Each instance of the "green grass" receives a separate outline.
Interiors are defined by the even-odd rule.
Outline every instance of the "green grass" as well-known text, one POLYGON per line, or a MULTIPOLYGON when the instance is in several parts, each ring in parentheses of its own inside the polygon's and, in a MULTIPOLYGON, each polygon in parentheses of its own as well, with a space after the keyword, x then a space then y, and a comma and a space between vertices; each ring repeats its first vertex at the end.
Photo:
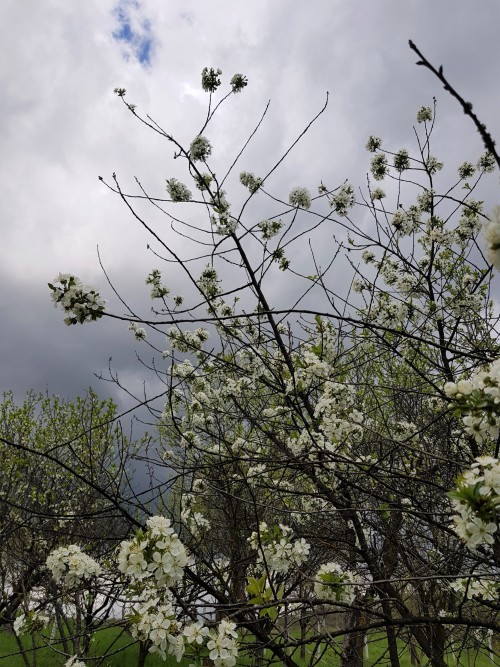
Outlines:
MULTIPOLYGON (((91 646, 91 656, 103 656, 110 654, 101 662, 101 667, 137 667, 138 644, 129 645, 133 642, 129 635, 123 633, 117 628, 108 628, 95 633, 91 646)), ((19 648, 13 634, 2 631, 0 635, 0 667, 26 667, 21 655, 11 655, 19 652, 19 648)), ((51 648, 41 648, 36 651, 36 667, 62 667, 67 659, 59 655, 51 648)), ((170 665, 180 665, 180 667, 187 667, 189 660, 178 663, 171 657, 165 662, 155 655, 149 655, 146 661, 146 667, 163 667, 170 665)), ((33 648, 29 636, 25 635, 22 642, 28 649, 33 648)), ((33 664, 32 657, 33 653, 31 651, 28 655, 31 664, 33 664)), ((95 661, 89 662, 89 666, 96 665, 95 661)))
MULTIPOLYGON (((107 628, 96 633, 92 645, 92 656, 103 656, 111 650, 114 654, 103 658, 102 667, 137 667, 138 645, 129 646, 133 642, 126 633, 120 634, 120 628, 107 628)), ((19 649, 13 634, 0 631, 0 667, 26 667, 21 655, 14 655, 19 649)), ((500 666, 500 661, 492 662, 487 654, 468 652, 461 655, 459 664, 453 655, 448 655, 447 662, 450 667, 485 667, 500 666)), ((386 666, 390 664, 387 652, 387 643, 382 635, 372 635, 369 645, 369 658, 365 663, 366 667, 374 665, 386 666)), ((66 659, 48 648, 42 648, 36 651, 36 667, 62 667, 66 659)), ((168 667, 176 665, 187 667, 192 660, 186 658, 179 663, 171 656, 167 656, 167 662, 162 661, 158 656, 151 654, 146 661, 146 667, 168 667)), ((317 663, 318 667, 338 667, 341 662, 337 653, 334 649, 329 648, 317 663)), ((403 642, 398 642, 401 667, 412 667, 409 654, 403 642)), ((294 655, 295 660, 299 665, 308 666, 314 646, 306 646, 306 659, 302 663, 298 649, 294 655)), ((255 665, 254 657, 243 654, 238 663, 241 667, 255 665)), ((23 642, 27 648, 31 648, 29 637, 25 636, 23 642)), ((338 653, 341 651, 341 637, 336 645, 338 653)), ((422 656, 421 667, 428 665, 427 660, 422 656)), ((271 659, 271 652, 266 650, 265 659, 271 659)), ((88 661, 89 667, 97 663, 88 661)), ((282 664, 276 661, 275 665, 282 664)))

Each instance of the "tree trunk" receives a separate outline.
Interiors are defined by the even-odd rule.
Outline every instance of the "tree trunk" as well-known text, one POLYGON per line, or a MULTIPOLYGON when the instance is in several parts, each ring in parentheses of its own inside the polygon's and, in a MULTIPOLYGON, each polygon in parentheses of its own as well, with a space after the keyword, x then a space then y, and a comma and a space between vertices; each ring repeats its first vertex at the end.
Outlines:
POLYGON ((139 642, 139 649, 138 656, 137 667, 144 667, 146 660, 147 657, 149 653, 148 651, 147 642, 141 642, 143 641, 139 642))
POLYGON ((413 637, 410 632, 408 640, 408 647, 410 655, 410 662, 413 667, 420 667, 421 663, 415 643, 415 641, 413 637))
POLYGON ((430 663, 432 667, 441 667, 446 664, 444 659, 445 641, 445 637, 444 626, 440 625, 433 625, 430 629, 429 633, 430 637, 430 649, 431 647, 430 663))
POLYGON ((347 628, 359 628, 359 630, 350 633, 345 636, 343 644, 343 649, 341 659, 341 667, 363 667, 364 659, 364 640, 366 632, 364 629, 364 614, 360 608, 355 608, 349 614, 347 620, 347 628))

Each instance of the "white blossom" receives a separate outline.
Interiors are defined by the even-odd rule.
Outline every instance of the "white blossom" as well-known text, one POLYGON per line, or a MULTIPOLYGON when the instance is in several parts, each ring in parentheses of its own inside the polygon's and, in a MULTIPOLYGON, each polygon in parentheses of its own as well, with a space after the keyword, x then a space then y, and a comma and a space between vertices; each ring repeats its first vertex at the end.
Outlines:
POLYGON ((146 279, 146 285, 151 285, 151 298, 154 299, 163 298, 169 294, 169 289, 161 284, 161 273, 157 268, 151 271, 146 279))
POLYGON ((241 172, 239 177, 241 184, 247 188, 252 194, 258 191, 262 184, 262 179, 254 176, 254 174, 247 172, 241 172))
POLYGON ((262 238, 266 241, 269 240, 277 234, 278 234, 281 229, 283 225, 281 219, 277 220, 268 220, 266 219, 257 224, 262 234, 262 238))
POLYGON ((462 595, 465 595, 467 599, 478 598, 478 597, 488 601, 497 602, 500 594, 500 588, 497 582, 487 578, 473 577, 467 577, 465 578, 459 578, 450 584, 450 587, 456 592, 462 595))
POLYGON ((475 166, 471 163, 466 161, 461 165, 459 166, 458 171, 458 175, 461 180, 472 177, 475 172, 475 166))
POLYGON ((483 173, 491 173, 495 170, 496 164, 495 158, 493 154, 488 151, 486 151, 479 159, 477 163, 477 169, 483 173))
POLYGON ((128 329, 132 331, 134 335, 137 340, 144 340, 146 337, 146 331, 144 328, 137 326, 139 325, 135 322, 131 322, 129 325, 128 329))
POLYGON ((410 165, 410 161, 408 151, 405 149, 401 149, 394 155, 393 162, 394 166, 397 171, 401 173, 405 170, 409 169, 410 165))
POLYGON ((348 215, 348 209, 352 208, 355 204, 354 187, 349 183, 344 183, 339 189, 337 193, 333 194, 330 199, 330 205, 339 216, 344 217, 348 215))
POLYGON ((86 580, 89 580, 99 575, 101 571, 101 567, 94 559, 82 552, 79 546, 75 545, 70 545, 66 547, 60 547, 52 551, 47 558, 46 563, 47 568, 50 570, 55 581, 64 585, 69 588, 76 588, 86 580))
POLYGON ((295 187, 290 191, 289 198, 289 202, 291 206, 298 207, 306 209, 310 209, 312 201, 310 193, 308 189, 304 187, 295 187))
POLYGON ((196 644, 200 645, 204 643, 205 639, 210 635, 209 629, 204 625, 202 621, 197 621, 186 625, 183 629, 183 634, 187 643, 192 644, 196 644))
POLYGON ((204 91, 212 93, 221 85, 221 81, 220 76, 222 74, 222 70, 218 69, 210 68, 205 67, 202 71, 202 87, 204 91))
POLYGON ((369 137, 369 138, 366 145, 366 149, 370 152, 374 152, 381 147, 382 143, 382 139, 373 135, 369 137))
POLYGON ((302 537, 293 541, 291 540, 292 529, 282 524, 273 531, 269 530, 266 523, 262 522, 259 527, 259 532, 253 532, 248 540, 251 546, 259 552, 258 557, 258 562, 264 562, 270 572, 276 572, 286 574, 291 568, 300 566, 307 558, 311 546, 302 537))
POLYGON ((131 541, 122 541, 118 554, 118 567, 121 572, 135 580, 142 581, 148 579, 154 579, 157 587, 172 586, 182 578, 188 560, 186 549, 171 526, 170 520, 159 516, 148 518, 147 525, 148 529, 145 534, 140 533, 131 541))
POLYGON ((427 106, 422 106, 418 112, 417 115, 417 122, 420 123, 427 121, 432 121, 433 114, 432 109, 431 107, 427 106))
POLYGON ((495 268, 500 269, 500 206, 496 206, 493 211, 490 220, 486 226, 484 232, 484 236, 487 244, 486 255, 489 261, 495 268))
POLYGON ((186 202, 192 200, 192 194, 190 190, 182 183, 175 178, 171 178, 166 181, 167 185, 166 186, 167 191, 170 197, 173 202, 186 202))
POLYGON ((215 667, 232 667, 236 664, 236 660, 238 656, 237 634, 235 630, 236 626, 234 623, 224 620, 219 623, 217 633, 214 629, 210 631, 210 639, 207 644, 207 648, 209 651, 209 657, 213 662, 215 667))
POLYGON ((85 662, 79 660, 77 656, 75 655, 74 655, 65 662, 64 667, 86 667, 85 662))
POLYGON ((99 293, 93 288, 83 284, 79 278, 71 274, 59 274, 52 283, 47 283, 52 292, 51 297, 56 307, 59 305, 68 316, 64 320, 65 324, 70 325, 98 320, 103 315, 105 308, 105 301, 101 299, 99 293))
POLYGON ((331 562, 321 565, 315 576, 314 592, 317 598, 324 599, 330 599, 351 604, 355 598, 356 592, 356 587, 350 584, 356 583, 356 576, 349 570, 337 563, 331 562))
POLYGON ((191 142, 189 154, 192 161, 204 161, 210 156, 212 151, 212 147, 208 139, 200 135, 198 136, 191 142))
POLYGON ((248 82, 247 77, 240 73, 235 73, 231 79, 230 84, 232 88, 232 93, 237 93, 241 92, 243 88, 247 86, 248 82))
POLYGON ((386 194, 384 190, 380 188, 376 188, 370 192, 371 201, 380 200, 386 197, 386 194))
POLYGON ((431 155, 426 159, 425 164, 428 171, 431 175, 433 175, 443 168, 444 164, 443 163, 438 161, 436 157, 431 155))
POLYGON ((383 180, 387 173, 387 156, 383 153, 378 153, 371 159, 371 165, 370 170, 375 180, 383 180))

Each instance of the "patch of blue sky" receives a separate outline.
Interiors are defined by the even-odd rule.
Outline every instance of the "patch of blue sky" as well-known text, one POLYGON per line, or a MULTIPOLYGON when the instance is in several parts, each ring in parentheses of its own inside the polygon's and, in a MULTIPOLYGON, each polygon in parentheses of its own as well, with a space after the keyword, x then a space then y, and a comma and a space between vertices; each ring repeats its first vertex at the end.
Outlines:
POLYGON ((125 52, 124 57, 129 58, 132 54, 142 65, 149 65, 151 61, 153 39, 150 22, 147 19, 139 17, 140 5, 136 0, 122 0, 113 12, 119 24, 119 29, 113 32, 113 38, 119 42, 123 42, 129 47, 125 52))

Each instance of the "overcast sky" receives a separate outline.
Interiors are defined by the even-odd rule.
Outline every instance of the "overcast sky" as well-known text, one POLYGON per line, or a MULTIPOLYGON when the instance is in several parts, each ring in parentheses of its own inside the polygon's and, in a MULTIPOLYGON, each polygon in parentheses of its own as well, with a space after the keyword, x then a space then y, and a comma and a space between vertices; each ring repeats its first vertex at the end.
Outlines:
MULTIPOLYGON (((254 0, 248 3, 225 0, 2 0, 0 7, 0 108, 1 186, 0 341, 1 387, 21 397, 30 388, 72 397, 91 385, 101 394, 119 397, 114 386, 99 381, 93 376, 106 370, 110 356, 123 382, 137 386, 144 374, 134 355, 138 345, 122 322, 108 321, 66 328, 61 311, 54 310, 46 284, 59 272, 71 272, 99 288, 106 298, 112 296, 98 263, 97 244, 104 264, 120 292, 137 302, 144 298, 144 315, 151 308, 143 278, 158 264, 145 249, 148 239, 121 203, 97 178, 109 179, 114 171, 128 187, 136 175, 153 192, 163 195, 165 178, 180 176, 180 166, 172 160, 172 147, 141 127, 112 92, 117 85, 127 88, 127 99, 188 145, 203 122, 207 99, 200 86, 200 71, 206 66, 221 67, 226 87, 235 71, 245 73, 250 85, 231 100, 210 131, 216 166, 227 167, 271 98, 266 123, 239 167, 262 175, 324 104, 326 90, 331 94, 328 110, 275 176, 271 186, 285 197, 291 187, 302 184, 314 191, 321 180, 334 187, 348 178, 353 184, 364 186, 370 157, 364 149, 368 134, 380 135, 389 148, 412 147, 412 127, 417 109, 437 96, 439 113, 434 152, 454 169, 466 159, 476 160, 484 149, 472 125, 429 72, 417 66, 407 43, 411 37, 434 64, 443 64, 447 77, 473 105, 494 136, 500 137, 499 39, 500 7, 498 0, 470 2, 463 0, 310 0, 254 0)), ((499 203, 497 189, 487 191, 486 210, 499 203)))

